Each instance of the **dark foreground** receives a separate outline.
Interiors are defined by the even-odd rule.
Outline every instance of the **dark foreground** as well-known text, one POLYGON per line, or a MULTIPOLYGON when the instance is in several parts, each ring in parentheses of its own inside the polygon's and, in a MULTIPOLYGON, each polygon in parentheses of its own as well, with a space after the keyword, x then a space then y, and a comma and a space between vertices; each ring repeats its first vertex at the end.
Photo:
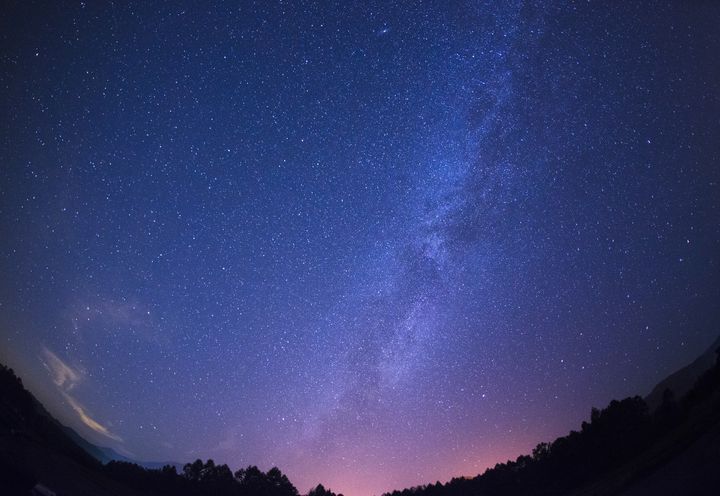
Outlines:
MULTIPOLYGON (((720 358, 719 354, 711 368, 687 376, 693 380, 685 387, 675 386, 683 395, 677 399, 670 389, 665 389, 661 400, 649 399, 660 404, 651 410, 644 399, 637 397, 612 402, 603 410, 592 409, 590 422, 583 422, 581 429, 550 443, 541 443, 529 454, 496 466, 475 478, 456 478, 445 484, 439 483, 392 492, 389 496, 506 496, 557 495, 580 496, 711 495, 720 494, 720 358)), ((253 466, 233 472, 227 465, 217 465, 211 460, 187 464, 180 470, 171 465, 158 469, 148 469, 127 461, 102 462, 95 457, 102 449, 69 434, 22 385, 11 369, 0 365, 0 486, 4 495, 127 495, 298 496, 298 491, 277 467, 265 472, 253 466)), ((313 496, 333 495, 331 491, 319 486, 310 492, 313 496)))

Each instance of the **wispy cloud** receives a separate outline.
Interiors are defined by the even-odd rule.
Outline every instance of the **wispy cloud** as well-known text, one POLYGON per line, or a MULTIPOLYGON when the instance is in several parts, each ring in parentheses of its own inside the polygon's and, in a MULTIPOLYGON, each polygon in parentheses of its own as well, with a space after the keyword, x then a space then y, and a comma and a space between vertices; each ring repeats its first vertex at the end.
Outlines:
POLYGON ((71 366, 61 359, 54 353, 43 346, 42 353, 44 358, 42 362, 50 374, 55 385, 56 385, 66 401, 84 424, 95 432, 115 441, 122 442, 122 438, 112 432, 105 426, 93 418, 88 414, 87 410, 76 398, 71 395, 71 391, 84 380, 84 374, 82 370, 71 366))
POLYGON ((71 407, 78 415, 84 424, 94 431, 116 441, 122 441, 122 438, 111 432, 104 426, 88 415, 84 407, 68 394, 63 391, 63 395, 71 407))
POLYGON ((71 391, 80 381, 81 383, 82 376, 81 372, 71 367, 64 362, 55 354, 46 348, 43 348, 43 354, 45 358, 44 365, 51 375, 54 383, 63 391, 71 391))
POLYGON ((79 299, 69 306, 65 315, 72 326, 74 338, 79 342, 84 342, 89 340, 122 339, 140 340, 159 346, 165 346, 169 345, 168 337, 163 334, 160 322, 156 319, 151 307, 136 299, 116 299, 109 297, 92 296, 79 299))

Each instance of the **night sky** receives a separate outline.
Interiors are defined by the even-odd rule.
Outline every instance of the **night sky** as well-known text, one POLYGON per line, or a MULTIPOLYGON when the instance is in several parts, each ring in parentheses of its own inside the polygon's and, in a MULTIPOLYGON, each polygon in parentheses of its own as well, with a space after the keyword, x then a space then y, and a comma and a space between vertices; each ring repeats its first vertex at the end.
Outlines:
POLYGON ((91 440, 135 459, 186 462, 202 456, 232 466, 279 467, 303 493, 319 482, 349 496, 360 496, 475 473, 568 432, 613 398, 647 393, 658 380, 696 357, 720 332, 720 2, 582 2, 533 6, 517 2, 247 2, 88 2, 5 2, 0 17, 0 360, 10 365, 53 414, 91 440))

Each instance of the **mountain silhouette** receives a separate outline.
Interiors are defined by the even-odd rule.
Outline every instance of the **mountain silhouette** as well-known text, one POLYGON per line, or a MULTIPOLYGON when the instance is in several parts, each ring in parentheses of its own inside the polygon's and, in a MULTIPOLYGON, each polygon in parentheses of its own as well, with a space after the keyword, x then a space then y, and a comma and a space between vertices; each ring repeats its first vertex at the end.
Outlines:
POLYGON ((3 489, 3 494, 30 494, 30 490, 36 486, 46 488, 35 492, 51 494, 94 495, 102 494, 115 495, 126 495, 135 494, 105 475, 102 469, 103 465, 68 435, 64 426, 50 415, 44 407, 24 388, 20 379, 16 377, 12 370, 0 365, 0 485, 3 489))
MULTIPOLYGON (((74 431, 58 422, 24 386, 12 369, 0 364, 0 492, 3 496, 33 494, 87 496, 105 495, 118 496, 146 496, 151 495, 198 496, 211 494, 215 496, 298 496, 298 491, 277 467, 264 472, 253 465, 233 473, 226 465, 217 465, 211 460, 187 463, 178 470, 177 464, 167 464, 159 469, 144 467, 133 461, 129 461, 110 449, 97 446, 87 441, 74 431)), ((323 489, 322 496, 336 496, 333 492, 323 489)))
POLYGON ((148 469, 160 469, 166 466, 173 466, 178 470, 182 470, 183 464, 176 462, 168 461, 164 462, 146 461, 141 461, 127 457, 108 447, 99 446, 92 443, 84 438, 73 429, 67 426, 61 425, 66 435, 93 457, 104 464, 114 461, 133 463, 148 469))
POLYGON ((645 399, 645 401, 652 412, 661 405, 666 390, 670 390, 676 398, 683 396, 691 389, 696 381, 703 373, 712 368, 715 363, 716 357, 716 352, 720 347, 720 336, 708 348, 707 350, 698 357, 691 363, 675 372, 659 382, 645 399))
MULTIPOLYGON (((592 408, 589 422, 582 422, 581 429, 548 443, 541 443, 529 454, 496 466, 475 477, 454 479, 444 484, 439 483, 393 491, 387 496, 450 496, 463 495, 486 496, 603 495, 646 496, 660 494, 710 495, 720 493, 720 410, 720 342, 719 338, 709 350, 688 366, 660 381, 646 401, 639 396, 613 401, 603 410, 592 408)), ((108 448, 95 445, 59 422, 25 388, 11 369, 0 364, 0 486, 3 494, 108 495, 127 496, 158 495, 298 496, 298 491, 277 467, 265 473, 253 465, 234 472, 227 466, 200 460, 181 466, 177 464, 137 463, 108 448)), ((319 484, 309 495, 338 496, 319 484)))
POLYGON ((541 443, 528 455, 521 455, 516 460, 500 463, 477 476, 456 478, 445 484, 438 483, 395 491, 384 496, 548 496, 552 495, 587 496, 713 495, 720 494, 720 417, 720 350, 716 351, 712 366, 698 374, 698 370, 707 360, 706 354, 691 364, 690 371, 672 375, 660 382, 663 392, 660 404, 652 412, 644 399, 638 396, 619 401, 614 400, 603 410, 591 409, 590 422, 583 422, 580 431, 574 431, 549 443, 541 443), (668 385, 674 385, 686 393, 678 399, 668 385), (684 386, 689 377, 696 377, 691 387, 684 386))

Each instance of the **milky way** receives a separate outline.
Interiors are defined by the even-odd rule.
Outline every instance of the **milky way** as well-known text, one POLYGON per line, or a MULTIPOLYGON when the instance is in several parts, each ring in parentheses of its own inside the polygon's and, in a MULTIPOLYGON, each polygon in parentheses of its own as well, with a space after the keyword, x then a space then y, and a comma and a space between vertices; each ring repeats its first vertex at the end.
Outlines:
POLYGON ((189 3, 16 2, 0 16, 2 129, 0 152, 0 354, 55 416, 93 441, 139 460, 188 461, 200 457, 240 466, 280 467, 303 492, 319 482, 351 496, 360 496, 479 472, 579 426, 593 407, 627 395, 646 394, 655 382, 702 351, 718 334, 720 227, 720 6, 704 3, 548 3, 541 8, 518 2, 378 2, 353 6, 294 2, 189 3))

